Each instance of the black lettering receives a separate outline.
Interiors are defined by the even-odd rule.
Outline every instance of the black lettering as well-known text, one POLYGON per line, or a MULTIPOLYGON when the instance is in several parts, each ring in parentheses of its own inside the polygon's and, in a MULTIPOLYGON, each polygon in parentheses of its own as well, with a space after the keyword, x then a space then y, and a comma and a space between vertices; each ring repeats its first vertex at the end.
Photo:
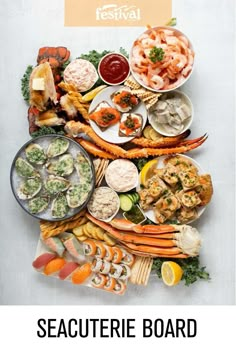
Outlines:
POLYGON ((77 330, 74 330, 74 332, 72 332, 72 324, 73 322, 76 327, 77 325, 77 320, 75 319, 70 319, 68 323, 68 331, 69 337, 74 338, 77 336, 78 332, 77 330))
POLYGON ((42 324, 46 325, 46 320, 41 318, 42 319, 39 319, 37 323, 39 328, 41 328, 39 329, 43 331, 42 332, 38 330, 37 332, 37 336, 40 338, 44 338, 45 337, 47 333, 45 329, 42 325, 42 324))
POLYGON ((151 337, 153 332, 152 327, 152 321, 149 319, 143 319, 143 336, 144 338, 149 337, 151 337))
POLYGON ((48 319, 48 338, 54 338, 58 336, 56 334, 52 334, 52 330, 56 329, 56 326, 53 326, 52 323, 58 321, 55 319, 48 319))
POLYGON ((96 323, 99 322, 99 319, 90 319, 91 323, 92 321, 93 327, 93 338, 96 338, 96 323))
POLYGON ((182 319, 176 319, 176 337, 179 337, 180 334, 178 333, 181 332, 183 337, 186 337, 184 330, 185 326, 185 321, 182 319))
POLYGON ((136 337, 136 336, 135 334, 131 334, 130 331, 136 328, 135 327, 135 326, 130 325, 133 323, 131 322, 135 322, 135 319, 127 319, 127 337, 132 338, 132 337, 136 337))
POLYGON ((104 334, 104 330, 109 328, 107 327, 109 326, 104 325, 104 322, 108 322, 108 319, 101 319, 100 322, 101 322, 100 329, 100 337, 102 338, 106 338, 110 336, 108 334, 104 334))
POLYGON ((173 337, 175 337, 174 329, 172 323, 171 319, 168 319, 165 333, 165 337, 168 337, 170 335, 173 337))
POLYGON ((79 336, 83 338, 84 338, 88 337, 89 333, 89 330, 88 319, 85 320, 85 333, 83 333, 83 323, 82 319, 79 319, 79 336))
POLYGON ((163 338, 164 332, 164 321, 161 319, 156 319, 154 323, 154 331, 155 337, 161 338, 162 336, 163 338), (160 332, 159 330, 160 328, 160 332))
POLYGON ((195 337, 197 334, 197 321, 194 319, 188 319, 187 322, 187 336, 190 338, 195 337), (191 326, 192 328, 192 334, 191 331, 191 326), (192 322, 192 327, 191 325, 192 322))
POLYGON ((67 333, 64 321, 65 320, 61 319, 60 322, 58 329, 57 336, 58 338, 62 336, 63 334, 66 339, 67 337, 67 333))
MULTIPOLYGON (((118 330, 120 326, 120 321, 117 319, 111 319, 111 338, 115 337, 114 336, 114 332, 115 332, 117 337, 120 338, 120 334, 118 330)), ((123 333, 122 332, 122 337, 124 337, 123 333)))

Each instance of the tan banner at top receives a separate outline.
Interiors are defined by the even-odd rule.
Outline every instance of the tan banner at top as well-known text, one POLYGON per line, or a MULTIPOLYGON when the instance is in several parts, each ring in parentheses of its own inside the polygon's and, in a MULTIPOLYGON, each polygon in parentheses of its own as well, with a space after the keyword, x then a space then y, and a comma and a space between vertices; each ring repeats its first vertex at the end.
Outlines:
POLYGON ((145 26, 148 24, 153 25, 163 25, 170 20, 172 13, 172 0, 65 0, 65 26, 145 26))

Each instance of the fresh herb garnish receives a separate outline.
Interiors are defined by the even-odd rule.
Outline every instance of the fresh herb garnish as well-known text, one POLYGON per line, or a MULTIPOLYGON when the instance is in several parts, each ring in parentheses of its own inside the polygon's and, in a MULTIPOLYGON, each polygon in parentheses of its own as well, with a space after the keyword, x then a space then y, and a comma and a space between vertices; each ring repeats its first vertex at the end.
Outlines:
POLYGON ((55 134, 64 135, 65 133, 62 128, 55 129, 55 128, 43 126, 43 127, 40 128, 36 131, 30 134, 34 138, 45 135, 51 134, 55 134))
POLYGON ((127 49, 122 48, 121 46, 119 52, 127 58, 129 58, 129 55, 127 51, 125 50, 127 49))
POLYGON ((151 159, 153 158, 151 157, 149 158, 144 158, 134 159, 133 161, 136 166, 137 167, 139 171, 141 171, 145 164, 151 159))
POLYGON ((33 66, 29 65, 26 70, 21 80, 21 90, 24 100, 29 103, 30 95, 30 91, 29 86, 30 76, 33 70, 33 66))
MULTIPOLYGON (((177 257, 174 261, 180 265, 180 266, 183 270, 183 275, 181 280, 184 281, 186 286, 188 286, 200 279, 209 280, 210 280, 210 276, 208 272, 204 269, 207 267, 204 267, 200 266, 199 257, 189 257, 191 258, 181 259, 177 259, 177 257)), ((161 277, 161 269, 162 263, 166 261, 170 261, 170 259, 166 258, 155 258, 153 262, 153 265, 152 270, 154 270, 158 276, 160 279, 161 277)))
POLYGON ((173 17, 175 18, 171 18, 166 24, 166 26, 176 26, 177 22, 177 18, 173 17))
POLYGON ((162 48, 153 47, 150 51, 149 55, 149 59, 154 63, 162 61, 164 57, 165 52, 164 51, 162 48))

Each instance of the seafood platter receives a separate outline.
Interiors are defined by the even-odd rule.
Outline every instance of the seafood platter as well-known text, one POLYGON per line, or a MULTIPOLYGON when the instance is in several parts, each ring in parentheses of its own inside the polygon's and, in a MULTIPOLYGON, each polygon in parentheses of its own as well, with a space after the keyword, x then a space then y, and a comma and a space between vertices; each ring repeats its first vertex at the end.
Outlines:
POLYGON ((188 80, 193 70, 194 54, 193 46, 185 34, 173 27, 149 27, 134 41, 129 54, 122 48, 116 53, 105 50, 101 53, 94 50, 72 59, 69 49, 62 47, 44 47, 39 49, 36 66, 28 66, 21 82, 22 94, 28 105, 29 134, 33 137, 16 154, 11 170, 11 185, 15 198, 25 211, 39 219, 40 235, 33 265, 34 269, 47 276, 51 276, 78 285, 83 285, 120 295, 124 294, 130 284, 147 287, 151 273, 156 272, 166 286, 177 285, 182 279, 187 286, 199 279, 209 279, 209 275, 200 264, 201 237, 199 231, 190 224, 200 217, 211 200, 213 189, 211 177, 196 161, 184 154, 201 146, 207 139, 207 134, 189 139, 191 124, 193 120, 193 108, 190 98, 182 91, 176 90, 188 80))

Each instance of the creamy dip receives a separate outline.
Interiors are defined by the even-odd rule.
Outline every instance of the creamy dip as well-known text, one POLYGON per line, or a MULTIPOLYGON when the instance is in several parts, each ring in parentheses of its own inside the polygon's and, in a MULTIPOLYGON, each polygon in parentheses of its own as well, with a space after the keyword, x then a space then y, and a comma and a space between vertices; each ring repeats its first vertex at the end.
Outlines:
POLYGON ((111 188, 105 187, 100 187, 96 189, 95 190, 89 203, 88 204, 88 209, 91 214, 96 218, 100 220, 104 220, 104 221, 109 219, 117 213, 119 208, 119 198, 117 194, 111 188))
POLYGON ((96 69, 93 64, 86 60, 82 59, 75 59, 67 66, 64 72, 64 80, 66 83, 74 85, 77 89, 78 91, 83 92, 87 91, 88 90, 94 85, 98 78, 98 75, 96 69))
POLYGON ((126 192, 136 187, 138 183, 138 171, 135 165, 135 164, 128 160, 124 159, 117 159, 110 163, 106 171, 105 176, 106 182, 110 188, 111 188, 118 192, 126 192))

